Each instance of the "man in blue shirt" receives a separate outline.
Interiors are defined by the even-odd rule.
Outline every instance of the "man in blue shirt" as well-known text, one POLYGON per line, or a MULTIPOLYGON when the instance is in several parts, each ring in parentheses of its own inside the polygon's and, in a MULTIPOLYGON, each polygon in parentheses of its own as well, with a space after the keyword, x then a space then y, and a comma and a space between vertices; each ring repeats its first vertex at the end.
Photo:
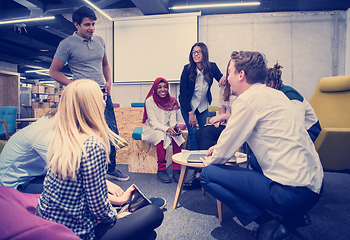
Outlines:
POLYGON ((40 133, 42 128, 49 122, 49 117, 43 117, 13 135, 2 150, 0 157, 0 185, 17 189, 20 191, 28 193, 41 193, 43 190, 43 182, 46 172, 45 168, 46 166, 46 155, 48 147, 52 137, 52 130, 37 142, 35 142, 40 133))
MULTIPOLYGON (((95 22, 97 19, 94 11, 90 7, 84 6, 73 12, 72 19, 77 31, 72 35, 61 41, 58 47, 53 60, 51 64, 49 73, 51 77, 61 84, 66 85, 75 80, 80 79, 91 79, 97 82, 104 93, 106 103, 105 114, 106 122, 111 130, 118 134, 117 125, 113 105, 110 94, 111 88, 111 75, 106 53, 105 48, 105 44, 102 38, 98 36, 93 36, 95 29, 95 22), (70 80, 61 73, 61 71, 67 61, 73 75, 72 81, 70 80)), ((112 177, 120 181, 126 181, 130 178, 116 169, 116 148, 111 143, 110 161, 107 174, 112 177)))

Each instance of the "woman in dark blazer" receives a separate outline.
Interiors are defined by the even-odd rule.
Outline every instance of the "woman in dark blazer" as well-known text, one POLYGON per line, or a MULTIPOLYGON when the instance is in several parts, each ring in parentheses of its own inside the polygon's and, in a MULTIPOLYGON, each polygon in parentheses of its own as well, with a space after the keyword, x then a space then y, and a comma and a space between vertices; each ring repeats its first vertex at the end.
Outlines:
POLYGON ((208 48, 203 42, 197 42, 192 47, 189 56, 189 64, 185 65, 181 75, 180 84, 180 92, 179 99, 182 116, 186 124, 188 131, 188 150, 198 150, 198 146, 196 140, 197 122, 200 128, 204 127, 208 114, 208 106, 212 101, 212 96, 210 90, 214 77, 219 83, 220 80, 225 81, 223 75, 217 66, 215 62, 209 62, 208 48))

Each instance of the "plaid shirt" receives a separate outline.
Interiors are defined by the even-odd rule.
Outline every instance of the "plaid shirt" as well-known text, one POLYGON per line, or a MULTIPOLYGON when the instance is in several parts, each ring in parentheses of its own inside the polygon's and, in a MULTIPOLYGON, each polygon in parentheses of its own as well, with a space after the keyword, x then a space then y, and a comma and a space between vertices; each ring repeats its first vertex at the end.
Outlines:
POLYGON ((59 178, 57 174, 52 173, 49 169, 44 182, 44 190, 39 199, 36 211, 37 216, 60 223, 71 229, 77 236, 83 239, 95 239, 94 229, 98 222, 110 222, 112 226, 116 220, 116 212, 110 203, 107 194, 108 192, 106 182, 106 153, 101 142, 97 138, 89 137, 84 144, 87 155, 81 159, 80 167, 77 173, 77 178, 75 182, 68 178, 63 180, 59 178))

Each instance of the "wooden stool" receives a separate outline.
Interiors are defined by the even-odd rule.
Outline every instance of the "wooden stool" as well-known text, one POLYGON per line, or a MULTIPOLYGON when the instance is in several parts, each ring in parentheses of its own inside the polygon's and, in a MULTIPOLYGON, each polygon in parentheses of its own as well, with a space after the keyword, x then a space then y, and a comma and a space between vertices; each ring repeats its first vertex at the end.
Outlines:
MULTIPOLYGON (((129 172, 153 173, 157 173, 158 168, 156 146, 146 141, 141 140, 142 138, 142 133, 143 127, 135 127, 135 128, 132 134, 132 140, 129 141, 130 146, 128 162, 129 168, 129 172)), ((172 162, 172 147, 170 144, 166 150, 166 158, 167 162, 166 166, 168 167, 172 162)))

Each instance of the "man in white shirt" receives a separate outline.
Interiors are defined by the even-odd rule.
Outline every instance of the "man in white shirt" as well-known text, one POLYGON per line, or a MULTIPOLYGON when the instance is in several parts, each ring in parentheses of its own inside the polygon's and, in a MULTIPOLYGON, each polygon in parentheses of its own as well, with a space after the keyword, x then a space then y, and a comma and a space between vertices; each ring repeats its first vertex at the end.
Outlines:
POLYGON ((267 70, 264 56, 257 52, 241 52, 232 52, 228 73, 228 81, 231 86, 231 92, 238 96, 232 106, 232 114, 216 145, 210 148, 203 162, 205 166, 201 174, 201 184, 205 190, 228 206, 244 226, 254 221, 260 225, 259 234, 259 239, 289 239, 293 236, 290 231, 280 220, 269 213, 281 216, 285 219, 293 219, 298 213, 302 216, 317 203, 322 192, 323 170, 317 153, 303 123, 298 116, 295 109, 289 99, 280 91, 268 87, 264 85, 267 70), (255 154, 263 173, 249 169, 223 165, 233 156, 235 152, 246 140, 255 154))

